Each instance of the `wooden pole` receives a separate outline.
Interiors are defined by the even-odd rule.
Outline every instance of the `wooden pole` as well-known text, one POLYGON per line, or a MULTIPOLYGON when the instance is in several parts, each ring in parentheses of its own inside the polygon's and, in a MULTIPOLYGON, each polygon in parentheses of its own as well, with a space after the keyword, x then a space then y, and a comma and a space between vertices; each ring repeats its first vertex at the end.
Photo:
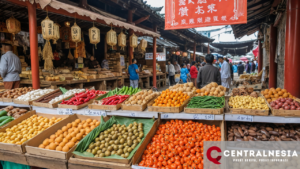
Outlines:
POLYGON ((196 42, 194 42, 194 53, 193 60, 196 61, 196 42))
MULTIPOLYGON (((156 37, 153 37, 153 86, 156 87, 156 49, 157 51, 156 47, 157 43, 156 45, 156 37)), ((155 24, 153 28, 155 33, 156 31, 157 33, 157 27, 155 24)))

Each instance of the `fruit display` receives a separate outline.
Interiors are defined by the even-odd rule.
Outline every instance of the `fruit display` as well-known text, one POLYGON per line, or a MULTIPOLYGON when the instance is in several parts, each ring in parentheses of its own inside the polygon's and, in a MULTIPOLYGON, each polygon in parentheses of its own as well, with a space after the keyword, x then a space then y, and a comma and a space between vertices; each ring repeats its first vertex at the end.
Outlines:
POLYGON ((94 120, 90 119, 84 120, 77 119, 71 123, 69 123, 65 126, 63 127, 54 134, 51 135, 50 138, 45 139, 39 146, 39 148, 40 148, 59 151, 68 152, 73 146, 78 144, 80 140, 84 137, 100 124, 99 120, 94 120))
POLYGON ((192 98, 191 99, 189 103, 188 102, 187 108, 209 108, 214 109, 223 108, 225 104, 225 98, 223 97, 205 96, 196 96, 192 98))
POLYGON ((279 98, 288 98, 295 99, 295 97, 290 94, 286 89, 276 88, 277 89, 272 88, 271 89, 267 89, 263 91, 261 91, 261 94, 267 99, 268 103, 272 103, 270 102, 277 100, 279 98))
POLYGON ((50 119, 49 118, 36 115, 32 115, 32 116, 26 119, 10 128, 6 128, 6 132, 0 132, 0 142, 5 143, 17 144, 20 145, 32 138, 44 130, 48 128, 54 124, 62 120, 62 118, 58 118, 54 117, 50 119))
MULTIPOLYGON (((28 112, 29 111, 25 109, 15 108, 12 106, 8 106, 2 109, 0 109, 0 117, 6 116, 10 116, 14 118, 14 119, 18 118, 28 112)), ((1 123, 1 119, 0 121, 1 123)))
POLYGON ((171 91, 168 89, 164 91, 163 91, 159 97, 158 97, 154 100, 154 104, 151 106, 166 107, 179 107, 187 100, 192 96, 192 93, 184 93, 180 91, 179 92, 175 91, 171 91))
POLYGON ((148 145, 142 156, 142 161, 138 164, 139 166, 155 168, 184 168, 203 169, 203 149, 204 141, 221 141, 221 128, 214 125, 209 125, 201 123, 190 121, 172 120, 168 121, 164 124, 159 125, 158 129, 152 140, 148 145))
POLYGON ((181 84, 177 84, 173 86, 169 87, 169 90, 175 92, 180 92, 178 91, 185 92, 190 92, 194 93, 196 92, 196 88, 193 83, 194 82, 187 82, 189 83, 181 84))
POLYGON ((141 105, 146 104, 151 100, 155 98, 159 93, 158 92, 154 92, 151 90, 147 90, 149 91, 141 91, 130 97, 128 101, 125 102, 125 104, 130 105, 141 105))
POLYGON ((96 96, 97 95, 95 90, 86 90, 86 92, 76 93, 75 92, 75 96, 68 100, 64 100, 59 104, 72 105, 79 105, 89 102, 90 100, 95 98, 96 96))
POLYGON ((300 141, 300 127, 296 125, 275 124, 269 123, 230 123, 229 125, 228 123, 227 137, 228 141, 300 141))
POLYGON ((121 89, 117 88, 113 90, 108 92, 107 94, 107 98, 108 97, 116 95, 131 95, 136 94, 136 93, 141 91, 141 89, 139 88, 134 88, 126 86, 122 87, 121 89))
POLYGON ((37 99, 44 95, 48 94, 54 91, 54 89, 37 89, 39 90, 34 90, 29 92, 24 95, 22 95, 17 98, 16 99, 16 100, 23 101, 32 101, 37 99))
POLYGON ((211 96, 220 97, 225 96, 225 94, 226 88, 214 82, 212 82, 201 89, 197 89, 196 92, 197 93, 196 96, 211 96))
POLYGON ((300 103, 294 100, 295 99, 287 98, 280 98, 276 100, 271 102, 270 105, 273 109, 286 110, 300 110, 300 103))
POLYGON ((31 87, 26 87, 22 88, 18 88, 6 91, 2 93, 0 93, 0 97, 3 98, 10 98, 15 99, 22 95, 23 95, 29 92, 35 90, 31 87))
POLYGON ((115 105, 123 103, 128 97, 129 99, 129 95, 114 95, 116 96, 112 96, 105 98, 104 98, 101 100, 96 100, 94 103, 94 104, 99 105, 115 105))
POLYGON ((126 127, 125 125, 115 124, 110 128, 102 132, 96 137, 94 141, 90 143, 88 149, 85 151, 91 153, 96 157, 107 157, 115 154, 120 156, 124 158, 126 158, 129 156, 130 152, 134 150, 137 145, 141 142, 143 137, 144 137, 144 133, 143 124, 134 122, 135 123, 130 124, 126 127))
POLYGON ((51 99, 49 102, 51 104, 55 103, 64 99, 66 99, 70 97, 76 93, 80 93, 86 91, 83 89, 73 89, 71 90, 70 90, 61 95, 58 96, 51 99))
POLYGON ((234 88, 232 91, 231 97, 232 96, 246 96, 250 95, 252 97, 258 97, 258 93, 252 90, 255 90, 252 88, 240 87, 242 88, 234 88))
POLYGON ((265 110, 269 110, 269 108, 267 104, 263 98, 262 97, 254 98, 256 97, 246 96, 233 96, 235 97, 230 97, 229 100, 228 105, 229 103, 230 108, 237 108, 248 109, 265 110))

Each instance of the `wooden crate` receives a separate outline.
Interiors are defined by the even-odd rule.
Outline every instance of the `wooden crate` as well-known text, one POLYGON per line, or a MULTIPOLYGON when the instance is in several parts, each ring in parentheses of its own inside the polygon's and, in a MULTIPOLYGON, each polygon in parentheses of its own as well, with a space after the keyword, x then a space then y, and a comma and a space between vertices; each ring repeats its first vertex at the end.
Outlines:
MULTIPOLYGON (((267 101, 265 97, 262 96, 265 100, 267 104, 270 109, 273 116, 291 117, 300 117, 300 110, 285 110, 273 109, 267 101)), ((294 100, 300 103, 300 99, 299 98, 297 98, 295 99, 294 100)))
POLYGON ((137 111, 144 111, 147 107, 147 103, 146 103, 142 105, 132 105, 122 104, 122 110, 126 110, 137 111))
POLYGON ((96 97, 83 104, 79 105, 70 105, 62 104, 58 104, 58 108, 65 108, 69 109, 78 110, 87 106, 90 104, 92 104, 96 98, 97 100, 97 98, 101 96, 96 96, 96 97))
MULTIPOLYGON (((57 108, 59 103, 60 103, 64 100, 66 99, 61 99, 63 100, 60 100, 56 102, 51 104, 52 103, 42 103, 34 101, 33 101, 32 105, 35 106, 49 108, 57 108)), ((74 95, 72 95, 69 97, 74 97, 74 95)))
POLYGON ((156 98, 149 102, 148 105, 148 111, 160 112, 169 113, 178 113, 182 112, 188 103, 190 99, 190 98, 184 101, 182 105, 179 107, 164 107, 152 106, 154 102, 154 101, 157 97, 156 98))
POLYGON ((26 157, 24 153, 17 153, 9 151, 1 150, 0 151, 0 160, 3 161, 7 161, 20 164, 27 165, 28 165, 28 163, 26 159, 26 157))
MULTIPOLYGON (((122 103, 116 105, 100 105, 93 103, 94 104, 89 104, 88 107, 90 109, 96 109, 100 110, 115 111, 121 109, 122 105, 122 103)), ((123 103, 126 102, 126 101, 128 98, 123 102, 123 103)))
POLYGON ((14 102, 14 99, 10 98, 2 98, 2 102, 8 102, 6 103, 14 102))
POLYGON ((231 108, 229 109, 231 114, 237 114, 248 115, 263 116, 268 116, 269 114, 269 110, 265 110, 249 109, 233 108, 231 108))
POLYGON ((36 99, 31 101, 26 101, 14 99, 13 102, 16 104, 30 105, 34 104, 32 103, 37 100, 52 94, 60 90, 61 89, 57 89, 47 94, 43 95, 36 99))
POLYGON ((67 160, 62 159, 58 159, 54 158, 40 156, 38 155, 34 155, 26 153, 25 155, 29 166, 39 167, 39 168, 56 169, 67 169, 67 160))
POLYGON ((185 113, 194 114, 223 114, 224 112, 224 108, 215 109, 211 109, 197 108, 189 108, 185 107, 184 110, 185 113))
POLYGON ((131 169, 131 164, 121 164, 113 162, 98 161, 85 159, 81 159, 73 157, 71 157, 68 161, 68 169, 97 169, 102 168, 119 169, 131 169))

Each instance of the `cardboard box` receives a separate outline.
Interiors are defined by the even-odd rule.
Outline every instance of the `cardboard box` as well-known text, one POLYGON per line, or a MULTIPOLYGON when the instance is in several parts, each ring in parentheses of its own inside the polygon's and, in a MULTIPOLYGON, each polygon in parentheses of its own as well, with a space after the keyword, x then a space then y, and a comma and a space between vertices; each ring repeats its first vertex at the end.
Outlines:
POLYGON ((99 121, 100 121, 100 116, 87 116, 74 114, 65 119, 58 124, 54 126, 53 126, 46 131, 38 135, 33 139, 32 139, 26 143, 26 150, 27 154, 37 156, 41 156, 49 158, 61 159, 66 160, 70 158, 72 154, 76 147, 76 145, 75 145, 67 152, 52 150, 50 150, 39 148, 38 147, 45 139, 50 137, 51 135, 57 133, 55 132, 61 129, 61 128, 74 121, 77 119, 85 120, 89 118, 91 119, 95 119, 99 121))
POLYGON ((28 140, 21 145, 6 143, 4 143, 0 142, 0 150, 3 150, 18 153, 24 153, 26 152, 25 147, 26 143, 38 136, 39 135, 44 133, 51 129, 51 127, 54 127, 59 124, 64 122, 69 116, 67 115, 60 115, 50 114, 36 113, 36 111, 32 111, 28 112, 22 116, 16 119, 11 122, 5 127, 1 129, 0 128, 0 132, 5 132, 7 128, 10 128, 18 124, 24 120, 36 114, 36 115, 45 117, 50 118, 55 117, 64 119, 53 125, 39 134, 32 138, 32 139, 28 140))

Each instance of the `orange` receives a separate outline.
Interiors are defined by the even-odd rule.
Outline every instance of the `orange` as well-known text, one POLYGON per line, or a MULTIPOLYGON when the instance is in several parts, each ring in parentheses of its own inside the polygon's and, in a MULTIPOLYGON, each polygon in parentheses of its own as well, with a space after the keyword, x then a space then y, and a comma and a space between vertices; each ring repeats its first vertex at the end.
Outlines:
POLYGON ((43 142, 43 145, 46 146, 50 144, 49 139, 45 139, 43 142))
POLYGON ((62 147, 61 146, 57 146, 56 149, 56 151, 62 151, 62 147))
POLYGON ((55 139, 56 138, 55 134, 54 134, 50 136, 51 139, 55 139))
POLYGON ((56 146, 56 144, 54 143, 50 143, 49 148, 51 150, 55 150, 56 146))
POLYGON ((45 145, 44 144, 40 144, 39 147, 40 148, 45 148, 45 145))
POLYGON ((68 146, 64 146, 62 150, 62 151, 67 152, 69 151, 69 147, 68 146))

